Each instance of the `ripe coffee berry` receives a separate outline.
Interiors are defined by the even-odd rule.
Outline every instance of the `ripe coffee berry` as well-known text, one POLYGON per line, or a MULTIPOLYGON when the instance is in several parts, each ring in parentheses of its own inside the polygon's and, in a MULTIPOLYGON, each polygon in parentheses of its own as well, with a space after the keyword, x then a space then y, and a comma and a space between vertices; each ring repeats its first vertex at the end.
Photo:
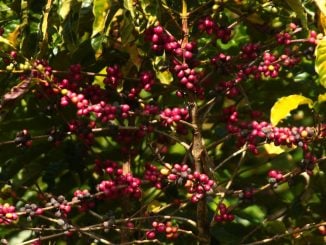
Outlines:
POLYGON ((275 187, 278 185, 276 184, 285 180, 285 179, 283 175, 280 171, 276 170, 270 170, 268 173, 269 180, 268 180, 270 184, 271 184, 275 187))
POLYGON ((7 203, 3 204, 0 204, 0 224, 6 224, 6 225, 11 223, 17 220, 18 218, 18 216, 15 210, 15 207, 7 203))
POLYGON ((187 109, 185 108, 180 108, 174 107, 176 108, 167 108, 162 111, 160 115, 164 125, 167 126, 180 121, 181 120, 186 120, 189 118, 189 114, 187 109))
POLYGON ((161 189, 162 187, 163 176, 160 172, 158 168, 154 165, 150 164, 146 164, 145 167, 144 179, 150 181, 156 188, 161 189))
POLYGON ((118 85, 122 77, 122 73, 120 71, 119 67, 116 65, 112 66, 110 66, 106 68, 107 76, 104 80, 104 83, 114 88, 116 88, 118 85))
POLYGON ((224 222, 230 222, 234 220, 234 215, 230 213, 230 211, 226 206, 224 203, 220 203, 217 208, 216 213, 214 217, 214 221, 219 223, 224 222))

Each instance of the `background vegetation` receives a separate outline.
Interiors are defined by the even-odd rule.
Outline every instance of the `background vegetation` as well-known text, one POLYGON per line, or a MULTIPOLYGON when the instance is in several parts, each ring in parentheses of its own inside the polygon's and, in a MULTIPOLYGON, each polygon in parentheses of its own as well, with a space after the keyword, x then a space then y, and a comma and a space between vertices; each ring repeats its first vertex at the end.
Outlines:
POLYGON ((326 232, 325 195, 326 191, 325 160, 326 43, 323 38, 326 10, 325 1, 297 0, 272 1, 224 0, 156 0, 2 0, 0 4, 0 226, 1 244, 188 244, 324 244, 326 232))

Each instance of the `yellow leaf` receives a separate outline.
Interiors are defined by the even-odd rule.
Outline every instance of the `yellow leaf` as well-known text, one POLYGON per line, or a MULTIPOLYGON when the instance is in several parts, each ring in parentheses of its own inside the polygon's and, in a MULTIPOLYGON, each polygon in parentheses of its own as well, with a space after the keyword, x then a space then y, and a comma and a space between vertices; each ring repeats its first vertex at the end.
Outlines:
POLYGON ((287 152, 297 147, 294 146, 291 148, 288 147, 283 145, 281 146, 277 146, 273 144, 275 143, 272 143, 268 144, 264 144, 264 148, 268 155, 278 155, 284 152, 287 152))
POLYGON ((280 146, 275 146, 274 143, 269 143, 271 144, 264 144, 264 148, 266 152, 270 155, 277 155, 282 153, 286 151, 280 146))
POLYGON ((326 93, 318 95, 318 102, 321 103, 326 101, 326 93))
POLYGON ((326 1, 324 0, 315 0, 315 2, 317 5, 320 11, 325 15, 326 15, 326 1))
POLYGON ((169 85, 173 80, 173 76, 171 72, 167 70, 163 71, 156 71, 156 75, 160 82, 163 84, 169 85))
POLYGON ((273 126, 277 125, 281 120, 288 116, 289 113, 300 105, 306 104, 310 107, 312 107, 313 103, 314 102, 310 99, 304 96, 300 95, 291 95, 289 96, 280 98, 273 106, 271 110, 270 120, 273 126))
MULTIPOLYGON (((93 84, 97 84, 98 85, 103 89, 105 88, 104 79, 106 78, 103 76, 96 76, 94 80, 93 84)), ((106 67, 105 67, 98 73, 101 74, 107 74, 106 69, 106 67)))
POLYGON ((153 201, 149 203, 147 207, 147 211, 150 213, 154 213, 154 214, 159 212, 162 208, 163 206, 159 201, 155 200, 153 200, 153 201))
POLYGON ((315 54, 316 58, 315 63, 315 69, 319 76, 319 81, 322 86, 326 88, 326 47, 326 39, 321 39, 323 40, 319 40, 318 44, 315 50, 315 54))

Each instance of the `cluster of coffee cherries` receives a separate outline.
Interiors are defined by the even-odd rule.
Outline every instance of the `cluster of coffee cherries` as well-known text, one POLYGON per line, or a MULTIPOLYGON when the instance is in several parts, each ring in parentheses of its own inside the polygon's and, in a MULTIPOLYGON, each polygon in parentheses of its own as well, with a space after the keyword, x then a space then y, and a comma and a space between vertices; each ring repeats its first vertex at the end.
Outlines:
POLYGON ((276 36, 277 41, 280 45, 281 44, 289 45, 291 42, 292 37, 290 33, 286 32, 280 32, 282 33, 277 33, 276 36))
POLYGON ((167 126, 180 121, 181 120, 187 120, 189 117, 189 113, 187 109, 185 108, 180 108, 176 107, 174 108, 165 108, 160 114, 161 120, 162 118, 163 125, 167 126))
POLYGON ((32 144, 32 139, 30 134, 28 130, 27 129, 23 129, 22 131, 17 132, 15 140, 14 140, 17 147, 30 147, 32 144))
POLYGON ((200 19, 198 23, 198 29, 203 32, 205 32, 210 35, 213 34, 216 38, 221 40, 223 43, 227 43, 231 38, 231 29, 230 29, 226 27, 222 27, 215 23, 211 16, 207 16, 205 17, 200 19))
POLYGON ((49 202, 46 203, 46 207, 52 207, 56 208, 55 216, 58 217, 63 217, 65 218, 71 211, 72 207, 62 194, 56 198, 55 197, 51 197, 49 202))
POLYGON ((113 138, 120 146, 120 151, 124 154, 135 156, 138 152, 139 147, 142 140, 146 135, 152 132, 153 128, 151 125, 141 125, 137 130, 119 129, 118 128, 117 132, 118 133, 114 132, 113 138))
POLYGON ((86 80, 85 80, 81 70, 81 65, 79 64, 72 64, 69 68, 69 72, 66 77, 61 80, 58 80, 58 87, 62 89, 65 89, 70 90, 75 92, 79 91, 80 88, 84 88, 86 84, 85 83, 86 80))
POLYGON ((277 185, 277 183, 283 182, 285 179, 285 178, 281 171, 275 170, 270 170, 268 173, 268 182, 274 187, 278 186, 277 185))
MULTIPOLYGON (((91 104, 89 100, 85 98, 85 96, 84 95, 80 93, 78 94, 74 92, 64 89, 63 88, 62 92, 64 95, 61 99, 61 106, 67 106, 71 101, 77 108, 77 115, 80 116, 89 116, 91 112, 92 113, 103 122, 103 123, 108 121, 113 120, 117 117, 118 107, 115 106, 107 103, 103 101, 99 101, 101 102, 95 104, 91 104)), ((121 105, 120 107, 121 111, 121 114, 124 118, 128 116, 129 106, 130 105, 121 105)))
POLYGON ((142 111, 142 115, 150 116, 151 115, 155 115, 159 114, 159 107, 157 105, 151 104, 144 104, 144 107, 142 111))
POLYGON ((308 151, 304 154, 304 158, 301 161, 300 166, 302 170, 307 172, 307 174, 311 175, 314 173, 312 172, 315 167, 315 165, 317 161, 317 157, 312 154, 312 153, 308 151))
POLYGON ((191 91, 196 92, 198 93, 200 89, 198 82, 199 82, 198 75, 195 69, 194 68, 190 68, 188 64, 186 63, 181 64, 177 62, 175 62, 174 70, 176 75, 179 80, 179 83, 186 88, 191 91))
POLYGON ((15 207, 7 203, 3 204, 0 204, 0 224, 4 224, 6 225, 10 224, 15 221, 18 220, 18 216, 16 212, 15 211, 15 207))
POLYGON ((81 190, 77 189, 78 190, 74 191, 74 197, 72 198, 72 202, 74 202, 79 201, 78 208, 80 212, 84 212, 90 209, 95 207, 95 203, 92 199, 91 201, 91 196, 90 192, 86 189, 81 190))
POLYGON ((67 130, 71 133, 76 135, 81 141, 85 143, 85 145, 89 145, 93 144, 94 140, 94 134, 92 131, 92 130, 95 126, 95 122, 94 121, 86 122, 88 121, 77 120, 73 120, 69 122, 67 126, 68 128, 67 130))
POLYGON ((312 44, 317 45, 317 42, 319 38, 317 32, 315 31, 310 31, 309 33, 308 42, 312 44))
POLYGON ((170 167, 169 172, 167 178, 169 182, 173 182, 182 185, 186 188, 189 195, 190 195, 190 199, 192 203, 196 203, 205 196, 205 194, 212 192, 215 182, 209 178, 206 174, 195 171, 194 170, 193 174, 191 169, 188 165, 184 164, 174 164, 173 167, 170 167))
POLYGON ((147 29, 145 35, 147 40, 152 43, 152 49, 156 55, 161 55, 165 52, 174 55, 175 59, 171 59, 175 66, 174 70, 182 86, 189 90, 198 94, 203 94, 203 90, 198 83, 199 81, 197 72, 192 68, 196 62, 194 58, 197 51, 197 47, 196 42, 192 41, 187 43, 182 48, 180 42, 177 42, 174 37, 166 32, 162 26, 159 25, 154 27, 147 29), (184 59, 184 61, 181 65, 178 59, 177 61, 177 57, 184 59))
POLYGON ((265 52, 263 55, 263 60, 258 67, 258 71, 266 77, 270 77, 275 78, 278 76, 280 68, 282 67, 280 65, 277 61, 277 57, 274 55, 268 52, 265 52))
POLYGON ((140 73, 140 79, 142 86, 145 91, 150 91, 152 87, 155 83, 155 77, 153 73, 149 71, 144 71, 140 73))
POLYGON ((131 173, 123 173, 123 169, 119 167, 117 163, 110 161, 106 161, 105 164, 106 165, 105 172, 111 178, 108 180, 104 180, 100 182, 97 186, 97 190, 103 192, 103 195, 107 198, 117 198, 123 196, 128 196, 133 197, 137 199, 141 197, 141 187, 140 189, 141 181, 139 178, 133 177, 131 173))
POLYGON ((212 58, 211 59, 211 63, 217 66, 219 66, 223 64, 224 65, 226 63, 231 61, 232 57, 229 55, 223 53, 219 53, 212 58))
POLYGON ((214 221, 220 223, 225 222, 229 222, 233 221, 235 217, 234 216, 226 206, 224 203, 219 203, 217 207, 216 213, 214 217, 214 221))
POLYGON ((33 66, 31 70, 31 75, 36 78, 42 78, 40 79, 50 78, 52 74, 52 68, 48 63, 46 60, 36 60, 35 62, 34 60, 33 66))
POLYGON ((29 220, 33 219, 31 218, 37 215, 41 215, 43 213, 43 209, 39 207, 34 203, 30 204, 28 203, 23 206, 25 207, 20 208, 20 211, 25 213, 27 217, 28 221, 29 220))
POLYGON ((162 55, 165 51, 169 53, 176 54, 182 54, 183 51, 182 51, 180 43, 176 41, 176 39, 171 35, 167 33, 161 25, 156 25, 158 26, 152 27, 150 28, 145 31, 145 40, 150 42, 152 43, 151 48, 156 55, 162 55))
POLYGON ((157 234, 164 234, 166 238, 171 239, 177 238, 179 234, 178 233, 178 226, 172 225, 174 224, 170 221, 164 222, 153 221, 152 224, 153 229, 146 232, 146 236, 148 239, 152 239, 156 238, 157 234))
POLYGON ((118 66, 119 65, 114 65, 106 68, 107 75, 105 79, 104 78, 104 83, 114 88, 116 88, 117 87, 119 83, 122 78, 122 74, 118 66))
POLYGON ((227 130, 237 136, 238 144, 240 147, 246 143, 248 144, 248 149, 254 153, 259 153, 256 147, 258 143, 265 141, 269 143, 273 142, 277 146, 282 145, 290 147, 297 146, 302 147, 306 152, 308 149, 308 143, 316 134, 314 128, 310 127, 276 127, 265 121, 257 122, 258 121, 247 122, 239 121, 238 114, 235 106, 226 107, 223 112, 227 122, 227 130))
POLYGON ((216 88, 217 91, 224 91, 225 95, 230 98, 234 98, 235 96, 239 95, 240 91, 235 80, 232 80, 228 81, 221 81, 216 88))
POLYGON ((145 166, 144 179, 152 183, 157 189, 161 189, 162 187, 162 182, 164 178, 164 177, 161 173, 157 166, 154 165, 149 163, 146 163, 145 166))

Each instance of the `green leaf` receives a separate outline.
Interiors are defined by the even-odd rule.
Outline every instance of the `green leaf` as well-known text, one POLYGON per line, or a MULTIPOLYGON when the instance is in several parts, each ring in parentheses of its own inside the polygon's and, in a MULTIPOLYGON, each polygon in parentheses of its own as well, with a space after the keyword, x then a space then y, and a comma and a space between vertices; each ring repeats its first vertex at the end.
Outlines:
POLYGON ((156 22, 159 17, 160 12, 158 6, 157 1, 145 0, 140 1, 140 2, 142 9, 145 14, 145 16, 148 21, 148 26, 152 26, 156 22))
POLYGON ((291 95, 289 96, 280 98, 273 106, 271 110, 270 120, 272 124, 272 125, 276 125, 289 114, 292 110, 296 109, 299 105, 306 104, 310 107, 312 107, 313 103, 314 102, 310 99, 301 95, 291 95))
POLYGON ((124 0, 124 8, 128 10, 130 13, 132 18, 136 17, 135 16, 135 11, 133 2, 135 1, 132 0, 124 0))
POLYGON ((302 26, 307 29, 307 15, 304 7, 303 6, 301 1, 299 0, 286 0, 286 2, 291 8, 295 13, 297 18, 301 20, 302 26))
POLYGON ((321 85, 326 88, 326 47, 326 39, 322 39, 324 40, 320 40, 316 48, 315 53, 316 58, 315 63, 315 69, 319 76, 320 82, 321 85))
POLYGON ((106 42, 106 37, 103 35, 97 35, 97 36, 92 38, 91 41, 91 45, 95 53, 95 56, 97 60, 102 54, 103 52, 103 43, 106 42))
POLYGON ((249 206, 242 210, 242 214, 244 214, 247 218, 251 217, 249 218, 253 220, 256 222, 262 222, 264 219, 266 215, 266 211, 261 207, 257 205, 251 205, 253 206, 249 206))
POLYGON ((275 220, 276 221, 270 221, 266 223, 265 228, 267 231, 268 232, 272 234, 281 234, 286 232, 286 228, 283 222, 275 220))
POLYGON ((102 32, 105 26, 105 24, 107 17, 109 13, 109 8, 112 6, 111 1, 105 0, 94 0, 93 5, 93 13, 95 18, 93 24, 93 28, 92 37, 93 37, 97 34, 102 32))

